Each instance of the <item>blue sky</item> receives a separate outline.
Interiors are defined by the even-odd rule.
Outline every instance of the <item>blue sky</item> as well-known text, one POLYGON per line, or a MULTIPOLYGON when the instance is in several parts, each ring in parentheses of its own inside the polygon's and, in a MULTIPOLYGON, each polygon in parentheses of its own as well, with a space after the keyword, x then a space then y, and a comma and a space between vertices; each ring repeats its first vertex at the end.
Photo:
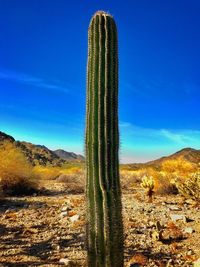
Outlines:
POLYGON ((200 4, 199 0, 114 0, 110 1, 104 0, 28 0, 10 0, 0 1, 0 130, 12 135, 17 139, 45 145, 52 149, 61 148, 83 154, 84 146, 85 102, 86 86, 87 34, 88 25, 91 17, 97 10, 104 10, 110 12, 114 17, 118 26, 119 44, 119 60, 120 64, 119 81, 120 86, 119 91, 120 156, 121 162, 144 162, 176 151, 185 147, 192 147, 200 149, 200 107, 199 103, 200 95, 200 20, 199 16, 200 4))

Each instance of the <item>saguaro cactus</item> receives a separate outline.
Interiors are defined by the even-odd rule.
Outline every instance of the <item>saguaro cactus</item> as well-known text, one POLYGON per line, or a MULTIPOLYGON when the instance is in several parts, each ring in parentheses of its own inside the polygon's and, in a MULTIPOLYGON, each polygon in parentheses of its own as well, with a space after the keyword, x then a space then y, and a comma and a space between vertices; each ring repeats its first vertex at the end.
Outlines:
POLYGON ((86 189, 87 201, 87 233, 88 267, 123 267, 123 231, 121 207, 121 194, 119 176, 119 164, 118 155, 119 143, 118 120, 118 62, 117 31, 115 21, 111 15, 99 10, 92 18, 89 28, 88 35, 88 46, 87 85, 87 107, 86 130, 86 155, 87 183, 86 189))

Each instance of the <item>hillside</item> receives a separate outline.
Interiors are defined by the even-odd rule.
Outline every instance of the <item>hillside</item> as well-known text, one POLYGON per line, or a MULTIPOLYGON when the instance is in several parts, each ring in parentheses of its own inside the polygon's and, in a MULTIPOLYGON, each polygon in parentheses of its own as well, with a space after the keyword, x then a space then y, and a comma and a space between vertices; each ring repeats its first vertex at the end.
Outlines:
POLYGON ((42 145, 36 145, 28 142, 22 141, 17 141, 11 136, 4 133, 0 131, 0 143, 6 141, 14 143, 17 147, 19 147, 28 160, 32 165, 42 165, 44 166, 49 165, 56 166, 60 166, 69 161, 80 161, 84 159, 84 157, 80 155, 76 155, 75 153, 62 150, 57 150, 62 152, 65 156, 66 157, 62 157, 58 155, 60 154, 53 151, 42 145))
POLYGON ((84 160, 84 157, 82 155, 73 153, 74 152, 68 152, 64 150, 60 149, 56 150, 53 152, 59 157, 66 160, 84 160))
POLYGON ((185 148, 171 155, 152 161, 145 163, 148 165, 156 165, 160 166, 164 161, 171 159, 180 159, 180 158, 184 160, 188 161, 192 163, 197 164, 200 162, 200 150, 198 150, 191 148, 185 148))
POLYGON ((138 169, 149 167, 155 168, 156 169, 160 169, 161 166, 165 161, 170 160, 177 160, 179 159, 187 161, 196 165, 200 163, 200 150, 198 150, 191 148, 185 148, 175 153, 168 156, 163 157, 156 160, 150 161, 145 163, 141 163, 125 164, 123 165, 131 169, 137 170, 138 169))

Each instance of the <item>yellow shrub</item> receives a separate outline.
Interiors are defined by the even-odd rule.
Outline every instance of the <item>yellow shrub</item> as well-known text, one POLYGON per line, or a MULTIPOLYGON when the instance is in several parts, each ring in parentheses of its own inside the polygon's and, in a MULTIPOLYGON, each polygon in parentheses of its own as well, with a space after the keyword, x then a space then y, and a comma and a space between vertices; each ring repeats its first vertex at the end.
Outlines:
POLYGON ((32 167, 28 162, 24 155, 19 148, 16 147, 13 143, 9 142, 4 142, 4 143, 0 145, 0 184, 1 188, 5 193, 12 194, 23 194, 30 193, 34 191, 36 187, 35 179, 34 179, 32 171, 32 167))
POLYGON ((33 168, 34 173, 42 179, 40 180, 53 180, 57 178, 61 175, 81 175, 83 171, 80 167, 70 166, 63 167, 45 166, 38 165, 33 168))
POLYGON ((180 159, 170 159, 163 162, 162 167, 162 171, 166 172, 167 173, 172 175, 176 175, 176 176, 185 178, 189 176, 188 175, 196 171, 196 169, 195 165, 189 162, 182 158, 178 158, 180 159))
POLYGON ((50 167, 46 166, 44 166, 38 165, 33 168, 34 175, 35 174, 40 177, 41 180, 53 180, 57 178, 60 174, 61 172, 61 168, 57 167, 49 166, 50 167))

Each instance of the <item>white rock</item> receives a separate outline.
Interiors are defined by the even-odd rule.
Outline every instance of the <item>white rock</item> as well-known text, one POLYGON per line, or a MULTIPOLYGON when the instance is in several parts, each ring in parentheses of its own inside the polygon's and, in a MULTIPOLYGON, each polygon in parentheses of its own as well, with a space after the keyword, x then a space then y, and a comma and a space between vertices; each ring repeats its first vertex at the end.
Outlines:
POLYGON ((61 258, 59 262, 63 264, 63 265, 70 266, 71 262, 69 259, 61 258))
POLYGON ((170 216, 172 220, 172 221, 176 221, 181 220, 185 222, 186 222, 186 216, 182 214, 171 214, 170 216))
POLYGON ((187 255, 192 255, 193 254, 192 250, 189 250, 187 253, 187 255))
POLYGON ((171 205, 170 207, 169 205, 169 209, 172 211, 179 211, 183 210, 179 207, 171 205))
POLYGON ((64 212, 68 210, 68 208, 69 207, 65 206, 61 208, 61 212, 64 212))
POLYGON ((65 212, 61 212, 61 216, 64 217, 68 215, 68 212, 66 210, 65 212))
POLYGON ((194 231, 195 230, 191 227, 187 227, 184 229, 184 233, 192 234, 194 231))
POLYGON ((77 214, 78 215, 73 215, 73 216, 69 218, 71 222, 74 222, 79 220, 80 216, 77 214))

